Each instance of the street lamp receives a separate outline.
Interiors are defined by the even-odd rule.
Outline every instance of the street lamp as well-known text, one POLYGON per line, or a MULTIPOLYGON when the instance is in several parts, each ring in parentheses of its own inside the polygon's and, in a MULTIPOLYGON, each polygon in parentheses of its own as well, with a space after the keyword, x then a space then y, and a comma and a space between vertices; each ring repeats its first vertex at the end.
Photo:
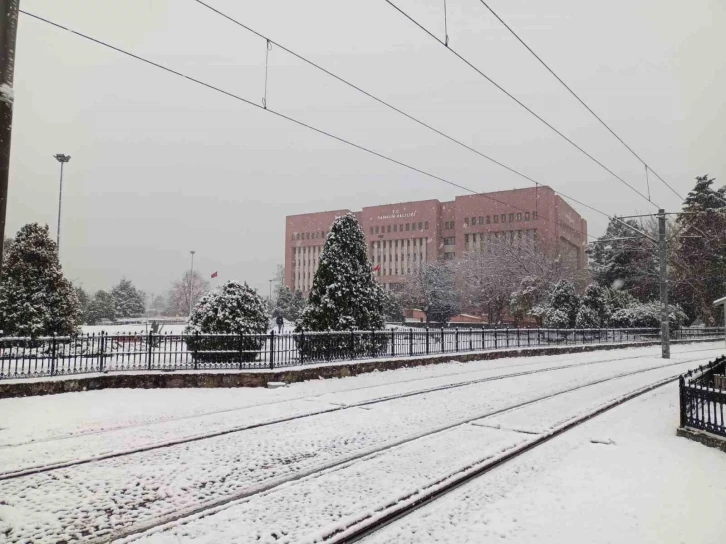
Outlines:
POLYGON ((189 303, 189 315, 191 318, 193 299, 193 282, 194 278, 193 274, 194 268, 193 269, 194 261, 194 256, 196 252, 193 250, 190 251, 191 257, 190 280, 189 303))
POLYGON ((64 164, 70 161, 71 157, 70 155, 60 154, 55 154, 54 157, 60 164, 60 179, 59 202, 58 220, 57 233, 57 250, 59 256, 60 244, 61 216, 62 196, 63 174, 63 170, 64 164))

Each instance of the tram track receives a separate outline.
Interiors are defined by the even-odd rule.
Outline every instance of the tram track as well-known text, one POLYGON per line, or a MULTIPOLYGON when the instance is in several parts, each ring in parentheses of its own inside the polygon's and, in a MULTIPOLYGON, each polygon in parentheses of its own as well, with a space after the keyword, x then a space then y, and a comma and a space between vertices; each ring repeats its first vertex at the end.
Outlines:
MULTIPOLYGON (((411 435, 399 440, 320 466, 229 496, 177 511, 160 519, 152 519, 126 530, 115 532, 101 539, 95 539, 90 542, 97 543, 121 540, 126 544, 150 532, 155 533, 215 514, 230 507, 286 485, 318 477, 322 475, 372 458, 394 448, 462 426, 470 424, 475 421, 546 401, 565 394, 619 379, 656 370, 706 361, 703 357, 635 370, 596 380, 484 413, 480 413, 433 429, 411 435)), ((479 466, 474 466, 457 477, 431 483, 432 491, 424 496, 405 498, 399 507, 390 512, 371 514, 371 522, 362 526, 357 525, 334 535, 330 535, 324 540, 332 542, 354 542, 458 487, 478 476, 501 465, 600 414, 656 388, 676 380, 680 373, 657 381, 606 404, 552 431, 479 466)))
MULTIPOLYGON (((587 363, 562 365, 505 374, 464 381, 379 397, 349 404, 333 405, 327 402, 331 407, 257 423, 236 426, 211 432, 143 445, 138 447, 60 462, 28 467, 18 470, 0 472, 0 482, 37 474, 40 474, 87 464, 200 441, 241 432, 346 410, 365 407, 401 399, 489 382, 561 370, 578 368, 632 359, 649 357, 649 355, 632 356, 593 361, 587 363)), ((312 398, 308 396, 294 400, 303 400, 312 398)), ((693 361, 686 360, 674 364, 681 364, 693 361)), ((379 386, 367 386, 359 390, 379 386)), ((705 351, 720 351, 720 349, 704 350, 705 351)), ((293 399, 288 399, 280 403, 289 402, 293 399)), ((30 442, 34 445, 42 442, 30 442)))

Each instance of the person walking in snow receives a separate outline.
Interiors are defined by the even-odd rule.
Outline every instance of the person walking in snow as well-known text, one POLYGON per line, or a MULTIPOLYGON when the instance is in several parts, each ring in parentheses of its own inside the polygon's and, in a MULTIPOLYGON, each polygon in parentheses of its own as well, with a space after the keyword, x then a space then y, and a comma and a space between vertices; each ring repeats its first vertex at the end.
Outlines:
POLYGON ((278 315, 276 319, 276 323, 278 328, 278 333, 279 335, 282 331, 283 326, 284 324, 284 320, 282 316, 280 315, 278 315))

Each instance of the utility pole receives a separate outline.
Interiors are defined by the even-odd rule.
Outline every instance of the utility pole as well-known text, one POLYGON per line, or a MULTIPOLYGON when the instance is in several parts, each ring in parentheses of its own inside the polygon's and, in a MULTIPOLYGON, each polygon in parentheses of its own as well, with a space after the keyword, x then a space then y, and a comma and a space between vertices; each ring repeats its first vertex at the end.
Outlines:
POLYGON ((193 287, 194 275, 193 277, 194 270, 193 266, 194 264, 194 260, 195 250, 190 251, 191 257, 190 279, 189 302, 189 316, 191 317, 192 310, 193 304, 193 287))
POLYGON ((0 0, 0 140, 0 234, 4 237, 0 241, 0 276, 2 272, 2 265, 6 215, 11 141, 14 94, 13 89, 14 68, 18 17, 19 0, 0 0))
POLYGON ((61 154, 57 154, 53 156, 60 164, 60 177, 59 200, 57 232, 57 251, 59 257, 60 249, 60 243, 61 221, 62 197, 63 175, 63 170, 64 164, 70 161, 71 157, 70 155, 61 154))
POLYGON ((658 216, 658 243, 659 265, 660 292, 661 312, 661 337, 662 359, 670 359, 669 311, 668 310, 668 291, 667 268, 666 218, 665 209, 659 209, 658 216))

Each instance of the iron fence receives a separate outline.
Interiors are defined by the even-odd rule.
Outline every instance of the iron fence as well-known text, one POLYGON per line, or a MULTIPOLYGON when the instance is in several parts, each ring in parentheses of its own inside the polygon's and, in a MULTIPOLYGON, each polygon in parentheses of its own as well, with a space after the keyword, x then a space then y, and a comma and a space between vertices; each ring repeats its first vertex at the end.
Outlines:
MULTIPOLYGON (((137 333, 129 334, 84 334, 76 336, 28 338, 0 338, 0 379, 71 375, 88 373, 128 371, 216 370, 269 369, 316 363, 387 357, 412 357, 442 354, 544 346, 657 341, 660 337, 660 329, 523 329, 399 328, 374 331, 320 332, 250 335, 201 335, 137 333)), ((723 338, 723 329, 693 328, 676 330, 672 336, 676 340, 715 339, 723 338)))
POLYGON ((724 418, 724 409, 726 405, 726 357, 721 357, 703 367, 690 371, 679 378, 680 410, 680 421, 681 427, 688 427, 705 431, 726 437, 726 424, 724 418))

